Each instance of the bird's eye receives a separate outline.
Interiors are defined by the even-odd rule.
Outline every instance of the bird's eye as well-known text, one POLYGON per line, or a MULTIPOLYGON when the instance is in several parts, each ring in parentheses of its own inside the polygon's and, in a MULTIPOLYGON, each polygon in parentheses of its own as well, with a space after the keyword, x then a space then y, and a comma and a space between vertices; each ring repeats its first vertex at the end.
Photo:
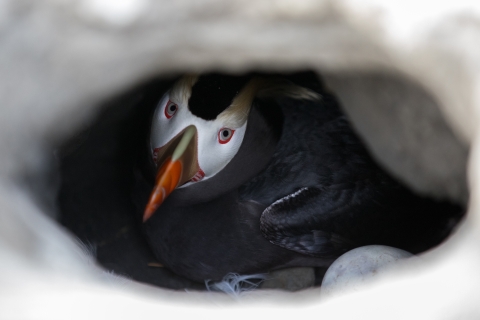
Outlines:
POLYGON ((173 117, 178 109, 178 106, 174 103, 170 101, 168 101, 165 108, 165 115, 167 119, 169 119, 173 117))
POLYGON ((235 131, 236 130, 234 130, 227 128, 222 128, 218 133, 218 137, 219 143, 224 144, 228 143, 231 139, 235 131))

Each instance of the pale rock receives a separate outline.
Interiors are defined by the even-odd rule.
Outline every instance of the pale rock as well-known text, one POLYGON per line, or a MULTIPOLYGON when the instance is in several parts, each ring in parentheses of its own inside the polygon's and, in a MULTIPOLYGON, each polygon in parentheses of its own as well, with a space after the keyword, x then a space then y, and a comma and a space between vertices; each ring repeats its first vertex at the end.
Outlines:
POLYGON ((290 291, 296 291, 314 286, 315 282, 315 275, 314 268, 306 267, 300 267, 296 268, 291 268, 279 270, 274 271, 269 273, 264 281, 261 285, 261 289, 280 289, 290 291))

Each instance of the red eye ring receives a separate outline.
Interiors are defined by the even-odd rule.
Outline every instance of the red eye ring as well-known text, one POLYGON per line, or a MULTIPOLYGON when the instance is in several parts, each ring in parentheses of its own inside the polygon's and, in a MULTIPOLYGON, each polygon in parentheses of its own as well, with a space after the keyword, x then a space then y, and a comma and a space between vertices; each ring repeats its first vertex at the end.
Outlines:
POLYGON ((218 140, 220 144, 225 144, 229 142, 233 136, 235 130, 227 128, 223 128, 219 130, 218 135, 218 140))
POLYGON ((164 109, 164 112, 167 119, 171 119, 174 116, 178 109, 178 106, 174 103, 169 100, 168 101, 164 109))

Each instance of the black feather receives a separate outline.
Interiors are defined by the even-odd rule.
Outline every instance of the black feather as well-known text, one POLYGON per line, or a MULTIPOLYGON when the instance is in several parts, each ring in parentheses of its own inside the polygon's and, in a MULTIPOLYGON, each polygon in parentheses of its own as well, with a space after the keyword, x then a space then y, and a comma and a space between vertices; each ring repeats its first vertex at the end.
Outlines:
POLYGON ((193 87, 190 98, 188 103, 189 109, 194 115, 205 120, 213 120, 230 105, 233 100, 250 78, 250 76, 232 76, 214 73, 201 75, 193 87))

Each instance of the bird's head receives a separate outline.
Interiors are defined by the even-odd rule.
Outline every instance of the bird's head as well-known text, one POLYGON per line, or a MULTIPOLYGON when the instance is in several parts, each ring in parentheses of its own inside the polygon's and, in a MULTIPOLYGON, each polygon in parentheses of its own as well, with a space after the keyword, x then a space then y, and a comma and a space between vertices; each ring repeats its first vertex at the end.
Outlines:
POLYGON ((255 98, 279 95, 293 96, 298 95, 307 98, 317 98, 316 92, 281 81, 249 76, 229 76, 216 74, 198 75, 187 75, 178 80, 170 90, 166 92, 159 102, 154 112, 150 136, 151 157, 157 168, 155 184, 144 213, 143 221, 149 219, 163 202, 175 189, 188 187, 195 184, 199 184, 215 176, 226 167, 237 154, 245 137, 250 111, 255 98))

